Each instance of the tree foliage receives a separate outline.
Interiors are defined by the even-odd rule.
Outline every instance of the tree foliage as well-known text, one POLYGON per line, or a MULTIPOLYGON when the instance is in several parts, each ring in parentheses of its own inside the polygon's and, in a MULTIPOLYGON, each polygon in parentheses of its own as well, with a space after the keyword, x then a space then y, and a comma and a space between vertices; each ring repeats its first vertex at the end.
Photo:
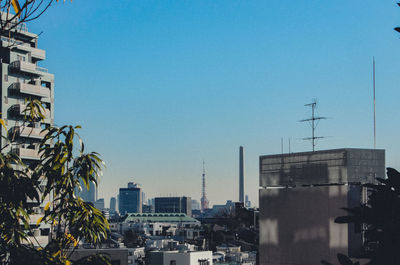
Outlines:
MULTIPOLYGON (((13 141, 8 141, 9 153, 4 146, 0 155, 0 264, 6 265, 29 264, 71 264, 69 258, 81 240, 96 245, 107 237, 108 223, 103 214, 89 203, 83 201, 75 192, 84 188, 90 189, 90 182, 97 185, 104 163, 96 152, 86 152, 82 141, 76 131, 81 126, 63 126, 59 128, 53 127, 45 129, 46 134, 39 144, 39 150, 40 160, 27 166, 13 151, 13 141), (32 214, 36 206, 45 203, 43 216, 37 220, 37 227, 42 223, 50 224, 52 232, 50 243, 42 247, 34 235, 30 214, 32 214), (80 187, 82 182, 85 187, 80 187)), ((40 102, 28 102, 29 112, 26 116, 27 123, 43 116, 40 102)), ((105 256, 91 256, 76 262, 76 264, 107 264, 109 259, 105 256)))
MULTIPOLYGON (((367 203, 361 205, 353 208, 345 208, 348 215, 336 218, 334 222, 345 224, 351 223, 361 228, 364 235, 365 258, 369 259, 368 265, 395 265, 400 264, 400 173, 396 170, 392 168, 387 168, 387 179, 378 178, 379 184, 364 184, 368 189, 369 194, 367 203)), ((352 264, 342 256, 339 260, 341 265, 352 264)), ((326 262, 322 264, 330 264, 326 262)))
MULTIPOLYGON (((0 22, 0 31, 1 35, 9 35, 5 33, 8 33, 18 31, 24 31, 23 23, 29 22, 36 19, 49 9, 52 4, 56 2, 61 2, 58 0, 2 0, 0 3, 0 10, 2 14, 0 22)), ((65 0, 62 1, 65 2, 65 0)))

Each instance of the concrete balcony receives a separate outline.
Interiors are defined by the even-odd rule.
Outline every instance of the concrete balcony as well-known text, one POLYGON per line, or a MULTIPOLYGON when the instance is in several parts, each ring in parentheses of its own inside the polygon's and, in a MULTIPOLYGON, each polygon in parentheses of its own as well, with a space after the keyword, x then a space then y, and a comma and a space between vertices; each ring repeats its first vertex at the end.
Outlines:
POLYGON ((39 236, 40 232, 38 229, 39 232, 34 231, 34 237, 27 237, 31 240, 28 240, 30 241, 24 240, 21 242, 25 244, 30 244, 30 242, 36 247, 40 247, 45 246, 49 243, 50 237, 48 236, 39 236))
POLYGON ((23 61, 15 61, 10 64, 10 66, 11 68, 17 71, 18 71, 31 74, 34 75, 39 75, 37 76, 43 75, 43 74, 48 72, 49 71, 45 68, 39 67, 35 64, 23 61))
POLYGON ((30 52, 32 57, 37 59, 40 60, 44 60, 46 57, 46 52, 43 50, 29 46, 29 44, 24 44, 26 45, 18 45, 17 48, 18 49, 25 51, 30 52))
MULTIPOLYGON (((46 57, 46 52, 43 50, 33 47, 32 47, 27 43, 20 42, 16 42, 14 41, 16 43, 15 48, 16 49, 30 53, 32 57, 38 60, 44 60, 46 57)), ((13 40, 12 40, 8 42, 11 43, 13 43, 13 40)))
POLYGON ((50 97, 50 91, 48 88, 40 86, 41 85, 23 83, 17 82, 12 85, 12 89, 21 93, 38 96, 43 97, 50 97))
POLYGON ((16 49, 22 51, 31 53, 31 57, 32 57, 38 60, 44 60, 46 57, 46 53, 44 50, 33 47, 28 43, 3 36, 0 36, 0 40, 2 41, 2 46, 5 47, 11 47, 12 49, 16 49))
POLYGON ((30 223, 34 225, 36 225, 39 219, 42 218, 43 218, 44 214, 33 214, 29 215, 30 219, 30 223))
POLYGON ((31 56, 35 58, 40 60, 44 60, 46 58, 46 54, 45 50, 43 50, 36 48, 31 47, 31 56))
POLYGON ((19 127, 14 127, 14 131, 16 134, 17 135, 21 137, 26 137, 38 139, 43 139, 47 132, 48 131, 44 131, 40 128, 36 128, 24 126, 17 126, 19 127))
MULTIPOLYGON (((15 113, 19 115, 29 115, 29 112, 27 111, 25 112, 27 105, 25 104, 13 104, 15 105, 11 106, 11 110, 15 113)), ((51 117, 51 113, 49 109, 42 109, 42 112, 44 116, 44 119, 50 119, 51 117)))
POLYGON ((38 149, 34 149, 19 147, 18 147, 13 150, 15 154, 16 154, 22 159, 39 160, 40 158, 39 151, 38 149))

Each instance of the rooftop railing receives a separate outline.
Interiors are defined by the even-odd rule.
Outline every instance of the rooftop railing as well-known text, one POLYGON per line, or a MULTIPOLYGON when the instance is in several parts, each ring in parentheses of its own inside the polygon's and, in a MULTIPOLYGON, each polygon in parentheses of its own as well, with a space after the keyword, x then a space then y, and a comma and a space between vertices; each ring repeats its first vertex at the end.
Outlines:
POLYGON ((10 44, 17 45, 23 45, 24 43, 24 42, 13 39, 3 36, 0 37, 1 41, 9 42, 10 44))

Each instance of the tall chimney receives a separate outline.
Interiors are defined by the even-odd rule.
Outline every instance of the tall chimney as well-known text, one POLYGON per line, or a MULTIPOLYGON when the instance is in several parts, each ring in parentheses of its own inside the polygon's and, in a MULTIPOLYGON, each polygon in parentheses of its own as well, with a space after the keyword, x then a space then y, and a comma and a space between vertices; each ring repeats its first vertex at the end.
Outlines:
POLYGON ((244 202, 244 161, 243 146, 240 146, 239 151, 239 200, 240 202, 244 202))

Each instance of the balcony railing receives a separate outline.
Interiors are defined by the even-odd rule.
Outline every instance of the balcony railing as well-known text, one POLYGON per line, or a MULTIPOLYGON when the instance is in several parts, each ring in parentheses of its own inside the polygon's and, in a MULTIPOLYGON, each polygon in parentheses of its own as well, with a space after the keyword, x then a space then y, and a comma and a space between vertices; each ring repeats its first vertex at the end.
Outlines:
POLYGON ((41 67, 36 67, 36 70, 42 72, 48 73, 48 69, 41 67))
POLYGON ((1 35, 0 40, 7 43, 7 45, 22 45, 25 43, 21 41, 20 41, 10 38, 2 36, 1 35))
POLYGON ((50 97, 50 92, 48 88, 40 86, 41 85, 30 84, 17 82, 12 85, 12 88, 21 93, 39 96, 42 97, 50 97))

